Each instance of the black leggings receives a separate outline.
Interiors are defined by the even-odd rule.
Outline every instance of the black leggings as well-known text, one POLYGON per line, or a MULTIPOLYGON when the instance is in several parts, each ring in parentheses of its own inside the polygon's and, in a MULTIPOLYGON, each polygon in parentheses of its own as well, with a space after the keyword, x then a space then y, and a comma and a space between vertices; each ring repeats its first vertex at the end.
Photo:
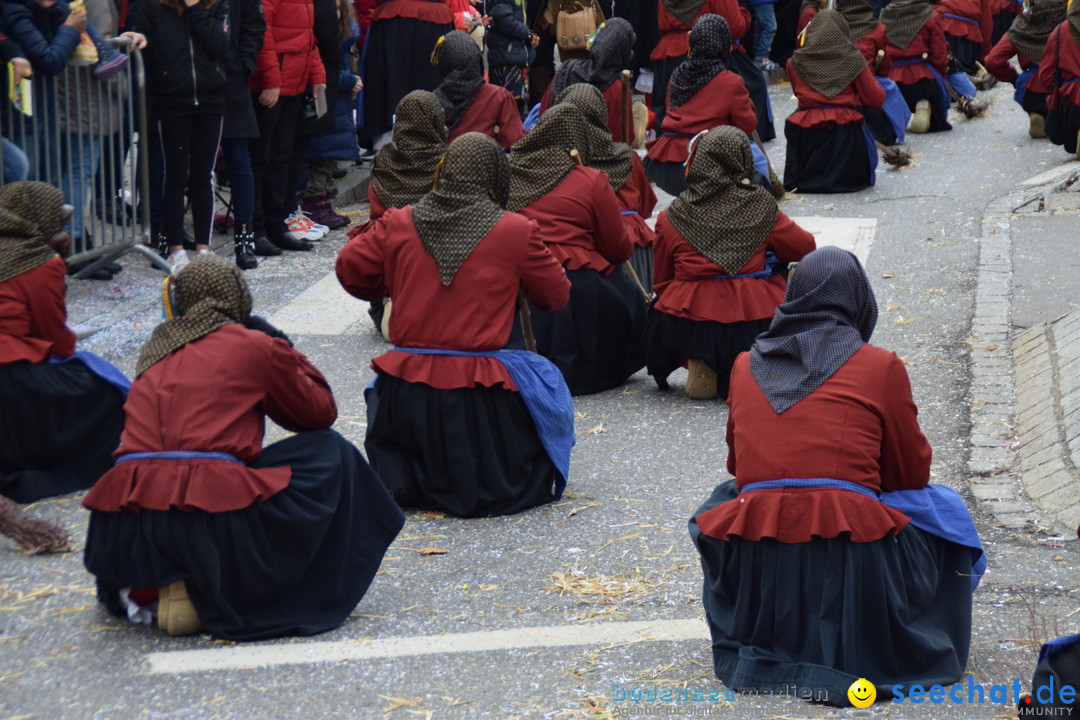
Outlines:
POLYGON ((211 179, 221 133, 223 116, 219 114, 192 114, 159 119, 159 129, 164 160, 164 177, 162 199, 162 227, 169 246, 173 247, 183 245, 184 205, 185 189, 190 200, 193 220, 193 236, 197 244, 209 245, 214 206, 211 179))

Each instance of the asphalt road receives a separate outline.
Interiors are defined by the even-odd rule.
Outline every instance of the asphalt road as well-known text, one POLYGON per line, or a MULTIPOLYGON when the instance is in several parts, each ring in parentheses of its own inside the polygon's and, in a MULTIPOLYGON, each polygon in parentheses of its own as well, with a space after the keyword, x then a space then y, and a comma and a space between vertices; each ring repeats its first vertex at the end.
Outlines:
MULTIPOLYGON (((685 523, 715 485, 725 479, 724 404, 689 400, 679 391, 660 392, 642 372, 623 388, 576 400, 578 439, 567 496, 559 503, 511 517, 468 521, 412 512, 368 594, 344 626, 320 637, 237 646, 201 637, 170 639, 155 628, 135 627, 112 618, 97 606, 79 554, 31 558, 0 539, 0 719, 53 719, 488 718, 720 717, 725 718, 1012 717, 1009 704, 920 705, 879 703, 865 711, 839 710, 794 699, 740 697, 716 702, 634 703, 616 698, 655 687, 722 692, 712 673, 700 599, 701 572, 685 523), (437 652, 448 634, 461 652, 437 652), (434 556, 420 553, 426 546, 448 551, 434 556)), ((877 222, 866 266, 882 309, 874 341, 906 359, 923 427, 934 448, 933 479, 963 493, 974 511, 989 555, 990 572, 976 593, 970 671, 974 683, 1028 684, 1040 641, 1080 629, 1076 542, 1058 542, 1047 533, 1010 531, 993 525, 967 491, 968 365, 966 338, 972 314, 980 221, 985 205, 1021 181, 1068 159, 1061 149, 1026 137, 1026 119, 1011 100, 1011 89, 998 88, 988 118, 957 120, 951 133, 910 137, 917 165, 903 170, 880 169, 877 188, 850 196, 797 196, 781 204, 788 215, 824 218, 874 218, 877 222)), ((156 292, 155 275, 135 260, 116 284, 79 283, 72 289, 73 319, 102 329, 85 344, 130 371, 136 349, 156 321, 155 313, 132 301, 156 292)), ((361 445, 366 424, 361 392, 371 376, 367 361, 387 348, 362 314, 362 302, 337 308, 357 319, 337 335, 292 335, 295 342, 327 374, 342 410, 336 429, 361 445)), ((328 272, 342 240, 338 235, 313 253, 276 260, 249 274, 259 310, 268 316, 328 272)), ((68 523, 81 543, 87 519, 75 495, 38 503, 33 512, 68 523)), ((794 107, 786 86, 772 89, 776 116, 783 118, 794 107)), ((778 171, 784 163, 782 135, 767 148, 778 171)))

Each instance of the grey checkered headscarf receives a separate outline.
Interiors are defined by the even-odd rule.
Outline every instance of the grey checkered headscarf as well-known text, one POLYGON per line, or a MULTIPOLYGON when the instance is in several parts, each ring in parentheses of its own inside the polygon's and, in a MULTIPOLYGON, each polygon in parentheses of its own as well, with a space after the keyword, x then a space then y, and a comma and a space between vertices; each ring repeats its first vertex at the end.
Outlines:
POLYGON ((876 300, 868 279, 858 259, 850 252, 829 246, 818 249, 804 256, 789 280, 784 303, 776 309, 770 328, 756 339, 751 349, 750 366, 751 374, 775 411, 780 414, 808 396, 832 376, 857 351, 870 340, 878 315, 876 300))

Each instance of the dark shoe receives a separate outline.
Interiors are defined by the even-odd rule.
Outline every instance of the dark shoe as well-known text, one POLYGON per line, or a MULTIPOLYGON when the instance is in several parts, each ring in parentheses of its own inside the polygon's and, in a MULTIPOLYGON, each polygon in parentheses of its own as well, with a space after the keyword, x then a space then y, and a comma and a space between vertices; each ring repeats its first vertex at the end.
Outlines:
POLYGON ((295 239, 286 234, 275 237, 267 237, 273 245, 282 250, 297 251, 309 251, 314 248, 314 244, 308 241, 295 239))
POLYGON ((344 168, 339 167, 332 171, 331 176, 333 179, 338 180, 345 178, 349 172, 344 168))
POLYGON ((270 241, 264 231, 255 230, 254 234, 253 243, 253 254, 257 256, 278 256, 282 254, 282 250, 270 241))
MULTIPOLYGON (((112 279, 115 273, 107 268, 111 264, 106 264, 88 275, 84 276, 79 279, 87 279, 108 281, 112 279)), ((67 270, 67 275, 72 276, 89 266, 94 261, 85 261, 69 266, 67 270)))
POLYGON ((250 270, 258 267, 258 262, 255 256, 254 233, 250 224, 242 223, 237 223, 234 238, 235 259, 237 266, 244 270, 250 270))
POLYGON ((349 218, 339 215, 333 211, 329 194, 320 196, 308 197, 303 198, 301 205, 302 212, 317 224, 321 224, 332 230, 343 228, 349 224, 349 218))

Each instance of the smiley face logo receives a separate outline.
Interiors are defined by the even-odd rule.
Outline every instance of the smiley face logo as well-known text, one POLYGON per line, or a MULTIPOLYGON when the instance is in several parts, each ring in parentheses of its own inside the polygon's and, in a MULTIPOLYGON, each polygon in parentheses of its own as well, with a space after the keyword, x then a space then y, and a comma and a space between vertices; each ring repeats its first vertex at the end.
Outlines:
POLYGON ((876 698, 876 687, 864 678, 860 678, 849 687, 847 695, 849 700, 854 707, 859 708, 867 708, 875 702, 876 698))

